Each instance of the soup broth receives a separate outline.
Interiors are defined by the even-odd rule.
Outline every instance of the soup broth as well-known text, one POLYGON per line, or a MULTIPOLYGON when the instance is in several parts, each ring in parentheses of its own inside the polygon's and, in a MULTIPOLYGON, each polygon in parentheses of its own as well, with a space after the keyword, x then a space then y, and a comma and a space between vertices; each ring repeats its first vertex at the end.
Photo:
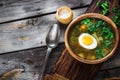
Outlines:
POLYGON ((100 19, 94 18, 87 18, 85 19, 80 21, 73 26, 70 32, 69 36, 68 40, 69 38, 69 43, 71 47, 71 48, 79 57, 90 60, 100 59, 104 57, 113 49, 115 41, 114 38, 115 37, 114 33, 112 29, 108 23, 100 19))

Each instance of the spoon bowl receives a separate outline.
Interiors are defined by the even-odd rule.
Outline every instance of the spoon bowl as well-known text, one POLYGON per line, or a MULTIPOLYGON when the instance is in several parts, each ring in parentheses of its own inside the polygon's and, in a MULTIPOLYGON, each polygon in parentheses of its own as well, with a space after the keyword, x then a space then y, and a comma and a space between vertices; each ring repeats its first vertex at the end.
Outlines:
POLYGON ((47 35, 46 39, 46 43, 49 48, 54 48, 58 45, 60 34, 60 30, 58 25, 56 24, 54 24, 53 27, 51 27, 47 35))

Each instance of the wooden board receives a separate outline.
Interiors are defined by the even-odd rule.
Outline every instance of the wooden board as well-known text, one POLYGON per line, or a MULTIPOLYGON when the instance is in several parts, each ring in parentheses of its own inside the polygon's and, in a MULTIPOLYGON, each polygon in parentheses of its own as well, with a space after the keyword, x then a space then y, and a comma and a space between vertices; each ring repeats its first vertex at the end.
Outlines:
MULTIPOLYGON (((81 63, 71 57, 67 50, 65 49, 62 54, 58 61, 57 62, 55 66, 53 72, 52 70, 51 74, 55 74, 56 73, 65 77, 71 80, 92 80, 97 73, 100 69, 103 63, 93 65, 81 63)), ((90 7, 87 9, 86 13, 94 12, 99 13, 101 13, 101 9, 95 4, 99 1, 105 1, 103 0, 93 0, 93 2, 92 2, 90 7)), ((119 0, 113 0, 115 1, 109 0, 108 1, 110 5, 109 7, 110 7, 110 13, 111 11, 112 9, 111 8, 113 8, 115 4, 119 3, 117 1, 119 0)), ((109 16, 111 19, 113 15, 111 12, 109 15, 109 16)), ((118 49, 116 50, 119 50, 115 52, 117 52, 120 50, 118 49)))
POLYGON ((83 7, 89 5, 92 0, 79 0, 81 1, 76 0, 72 1, 74 0, 56 0, 58 1, 54 0, 0 0, 0 23, 8 21, 12 22, 10 21, 13 21, 23 19, 34 17, 41 16, 49 14, 55 13, 58 8, 62 6, 66 5, 72 8, 73 9, 80 7, 83 7))
POLYGON ((66 77, 71 80, 92 80, 93 78, 99 70, 102 64, 91 65, 87 64, 81 63, 77 61, 72 57, 70 55, 66 49, 65 49, 57 62, 53 71, 52 74, 55 74, 56 73, 66 77))

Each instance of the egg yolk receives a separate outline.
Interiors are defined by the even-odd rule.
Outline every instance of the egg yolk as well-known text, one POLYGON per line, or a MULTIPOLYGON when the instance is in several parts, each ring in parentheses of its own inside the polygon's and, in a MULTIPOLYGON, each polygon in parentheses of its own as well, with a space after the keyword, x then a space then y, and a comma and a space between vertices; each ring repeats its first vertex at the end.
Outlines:
POLYGON ((93 42, 92 37, 88 36, 84 36, 82 40, 83 44, 88 45, 92 44, 93 42))

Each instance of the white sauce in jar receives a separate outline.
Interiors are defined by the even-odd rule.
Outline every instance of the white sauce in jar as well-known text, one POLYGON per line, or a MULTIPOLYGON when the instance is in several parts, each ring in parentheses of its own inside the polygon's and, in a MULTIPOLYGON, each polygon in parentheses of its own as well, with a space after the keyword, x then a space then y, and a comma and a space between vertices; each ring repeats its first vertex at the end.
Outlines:
POLYGON ((66 10, 63 10, 59 12, 59 14, 60 18, 64 18, 64 19, 69 17, 70 16, 70 12, 66 10))

